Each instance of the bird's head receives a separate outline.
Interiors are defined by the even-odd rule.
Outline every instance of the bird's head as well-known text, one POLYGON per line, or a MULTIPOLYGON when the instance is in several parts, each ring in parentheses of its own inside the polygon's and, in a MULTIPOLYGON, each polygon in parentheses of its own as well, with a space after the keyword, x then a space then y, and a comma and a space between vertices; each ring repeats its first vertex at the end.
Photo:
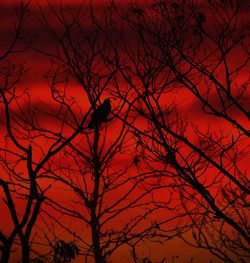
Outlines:
POLYGON ((106 99, 105 98, 104 103, 110 103, 110 99, 108 99, 110 98, 106 99))
POLYGON ((110 105, 110 101, 111 102, 109 98, 108 98, 104 100, 104 104, 106 105, 110 105))

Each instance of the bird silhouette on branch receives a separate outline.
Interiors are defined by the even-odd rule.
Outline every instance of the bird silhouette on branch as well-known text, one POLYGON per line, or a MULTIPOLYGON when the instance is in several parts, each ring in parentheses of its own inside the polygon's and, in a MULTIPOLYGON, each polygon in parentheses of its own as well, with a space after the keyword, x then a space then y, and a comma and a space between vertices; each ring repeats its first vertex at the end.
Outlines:
POLYGON ((103 103, 100 105, 98 107, 91 115, 91 119, 89 123, 88 128, 91 130, 95 128, 102 123, 108 121, 108 116, 111 110, 111 106, 110 99, 105 99, 103 103))

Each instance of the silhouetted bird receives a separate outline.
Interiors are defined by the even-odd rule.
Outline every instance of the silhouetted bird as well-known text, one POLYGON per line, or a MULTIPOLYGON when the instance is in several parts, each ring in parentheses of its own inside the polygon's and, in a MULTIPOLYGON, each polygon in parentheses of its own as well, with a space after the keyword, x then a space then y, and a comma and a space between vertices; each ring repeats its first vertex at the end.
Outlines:
POLYGON ((91 119, 88 126, 89 129, 93 129, 103 122, 106 122, 109 114, 111 110, 111 108, 110 99, 105 99, 103 103, 91 114, 91 119))

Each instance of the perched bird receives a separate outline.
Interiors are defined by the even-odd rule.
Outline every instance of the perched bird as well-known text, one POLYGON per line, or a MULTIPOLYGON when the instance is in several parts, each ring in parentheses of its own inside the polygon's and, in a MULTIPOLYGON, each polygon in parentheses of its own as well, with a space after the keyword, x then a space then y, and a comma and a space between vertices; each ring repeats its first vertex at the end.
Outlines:
POLYGON ((106 122, 109 114, 111 110, 111 106, 110 99, 105 99, 103 103, 91 114, 91 119, 89 123, 88 127, 90 130, 93 129, 103 122, 106 122))

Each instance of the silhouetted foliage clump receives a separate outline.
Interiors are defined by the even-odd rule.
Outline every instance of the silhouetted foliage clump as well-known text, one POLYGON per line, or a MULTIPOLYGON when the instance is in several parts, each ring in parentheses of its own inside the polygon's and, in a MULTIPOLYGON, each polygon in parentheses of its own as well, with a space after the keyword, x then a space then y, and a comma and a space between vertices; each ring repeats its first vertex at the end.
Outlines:
POLYGON ((60 241, 57 241, 54 247, 54 262, 57 263, 69 263, 73 260, 76 259, 77 256, 79 256, 80 250, 76 244, 75 242, 68 242, 68 243, 63 240, 58 240, 60 241))

